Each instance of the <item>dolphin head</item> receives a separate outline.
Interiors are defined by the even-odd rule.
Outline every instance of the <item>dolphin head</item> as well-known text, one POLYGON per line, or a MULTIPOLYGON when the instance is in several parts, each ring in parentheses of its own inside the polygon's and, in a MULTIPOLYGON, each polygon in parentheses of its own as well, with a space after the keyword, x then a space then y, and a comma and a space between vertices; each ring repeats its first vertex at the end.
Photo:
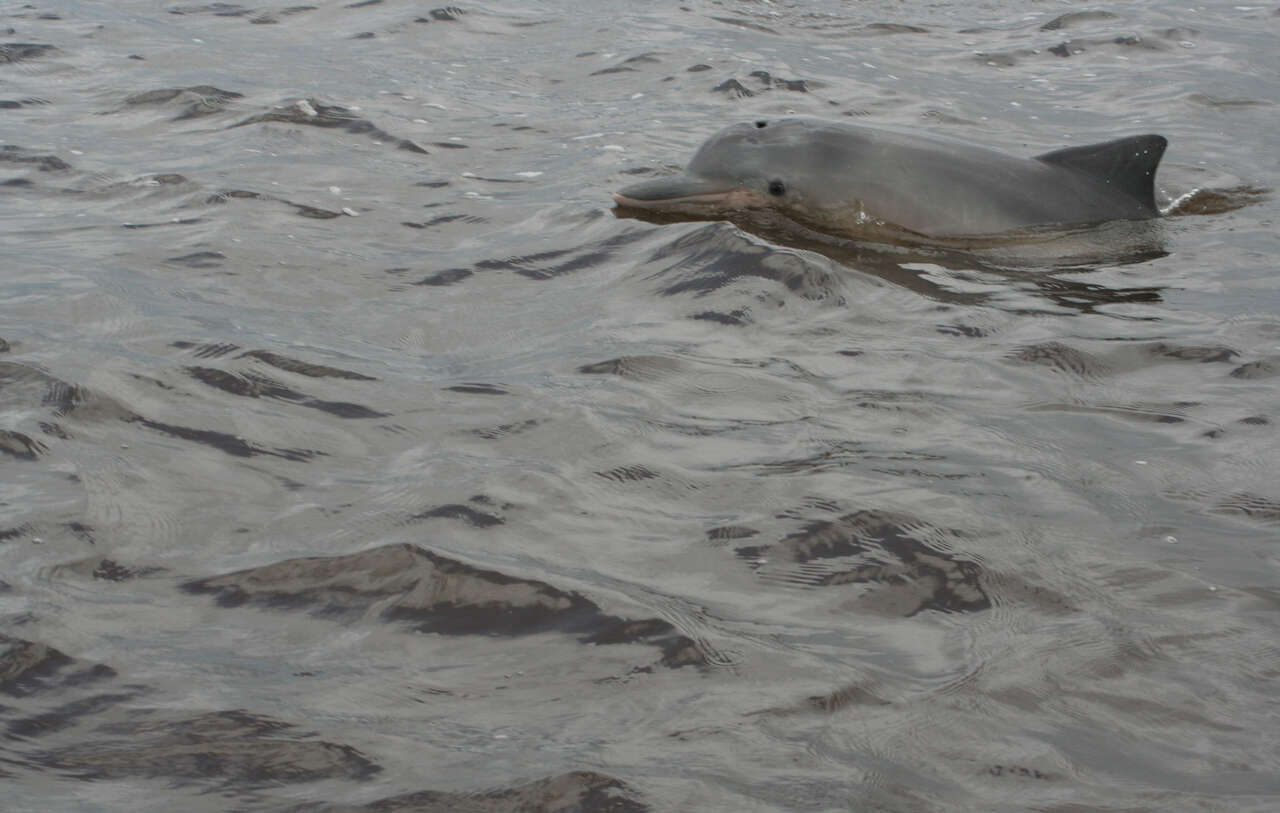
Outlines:
POLYGON ((656 210, 701 213, 722 210, 769 207, 807 213, 847 201, 833 200, 829 180, 833 168, 847 171, 858 150, 845 133, 839 145, 825 144, 816 120, 790 118, 759 120, 732 125, 716 133, 699 148, 682 173, 627 186, 613 195, 619 206, 656 210))

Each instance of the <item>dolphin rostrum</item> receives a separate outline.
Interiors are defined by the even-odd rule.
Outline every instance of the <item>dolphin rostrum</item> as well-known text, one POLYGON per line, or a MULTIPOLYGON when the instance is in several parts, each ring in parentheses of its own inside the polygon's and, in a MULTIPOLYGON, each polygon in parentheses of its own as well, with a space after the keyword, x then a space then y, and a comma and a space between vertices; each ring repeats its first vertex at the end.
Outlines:
POLYGON ((989 235, 1037 226, 1090 224, 1110 220, 1155 218, 1159 213, 1154 198, 1154 175, 1168 141, 1160 135, 1141 135, 1023 158, 951 140, 806 117, 792 117, 734 124, 716 133, 699 148, 682 173, 627 186, 613 196, 620 206, 704 215, 728 210, 771 207, 804 221, 843 230, 865 226, 897 226, 932 238, 989 235))

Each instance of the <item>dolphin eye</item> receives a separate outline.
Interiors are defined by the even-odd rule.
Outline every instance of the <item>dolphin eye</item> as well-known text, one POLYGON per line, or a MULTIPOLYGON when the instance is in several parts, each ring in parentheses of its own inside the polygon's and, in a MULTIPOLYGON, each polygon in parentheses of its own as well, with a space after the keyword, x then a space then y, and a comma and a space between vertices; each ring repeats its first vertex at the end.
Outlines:
POLYGON ((784 183, 780 180, 773 180, 769 182, 768 189, 769 194, 771 195, 780 197, 786 195, 786 188, 784 183))
POLYGON ((756 127, 762 129, 766 127, 768 123, 766 120, 758 120, 754 123, 756 127))

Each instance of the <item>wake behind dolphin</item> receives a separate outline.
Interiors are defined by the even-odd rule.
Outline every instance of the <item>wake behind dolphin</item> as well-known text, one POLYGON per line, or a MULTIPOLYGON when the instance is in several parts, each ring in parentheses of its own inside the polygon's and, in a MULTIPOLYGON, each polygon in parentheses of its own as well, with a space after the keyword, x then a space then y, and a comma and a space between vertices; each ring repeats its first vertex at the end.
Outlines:
POLYGON ((1141 135, 1022 158, 962 142, 805 117, 795 117, 734 124, 715 134, 700 147, 682 173, 628 186, 613 195, 619 206, 702 215, 744 208, 774 208, 797 218, 844 231, 870 224, 896 226, 933 238, 991 235, 1037 226, 1089 224, 1112 220, 1153 218, 1159 214, 1154 197, 1154 174, 1168 142, 1160 135, 1141 135))

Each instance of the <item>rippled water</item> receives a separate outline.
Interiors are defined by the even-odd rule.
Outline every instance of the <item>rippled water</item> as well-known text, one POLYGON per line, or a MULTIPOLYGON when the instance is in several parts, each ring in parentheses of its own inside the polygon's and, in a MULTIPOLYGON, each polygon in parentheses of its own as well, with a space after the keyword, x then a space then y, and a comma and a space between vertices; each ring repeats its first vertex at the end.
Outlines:
POLYGON ((67 1, 5 4, 0 34, 0 658, 0 776, 7 810, 819 811, 1266 811, 1280 806, 1280 574, 1280 303, 1274 187, 1280 169, 1278 13, 1265 5, 782 2, 512 3, 444 8, 395 0, 284 5, 67 1), (610 191, 680 166, 704 138, 730 121, 793 112, 941 133, 1023 155, 1148 131, 1171 139, 1157 182, 1170 216, 1147 228, 1118 223, 1001 246, 910 246, 832 238, 761 216, 724 221, 639 220, 611 210, 610 191))

